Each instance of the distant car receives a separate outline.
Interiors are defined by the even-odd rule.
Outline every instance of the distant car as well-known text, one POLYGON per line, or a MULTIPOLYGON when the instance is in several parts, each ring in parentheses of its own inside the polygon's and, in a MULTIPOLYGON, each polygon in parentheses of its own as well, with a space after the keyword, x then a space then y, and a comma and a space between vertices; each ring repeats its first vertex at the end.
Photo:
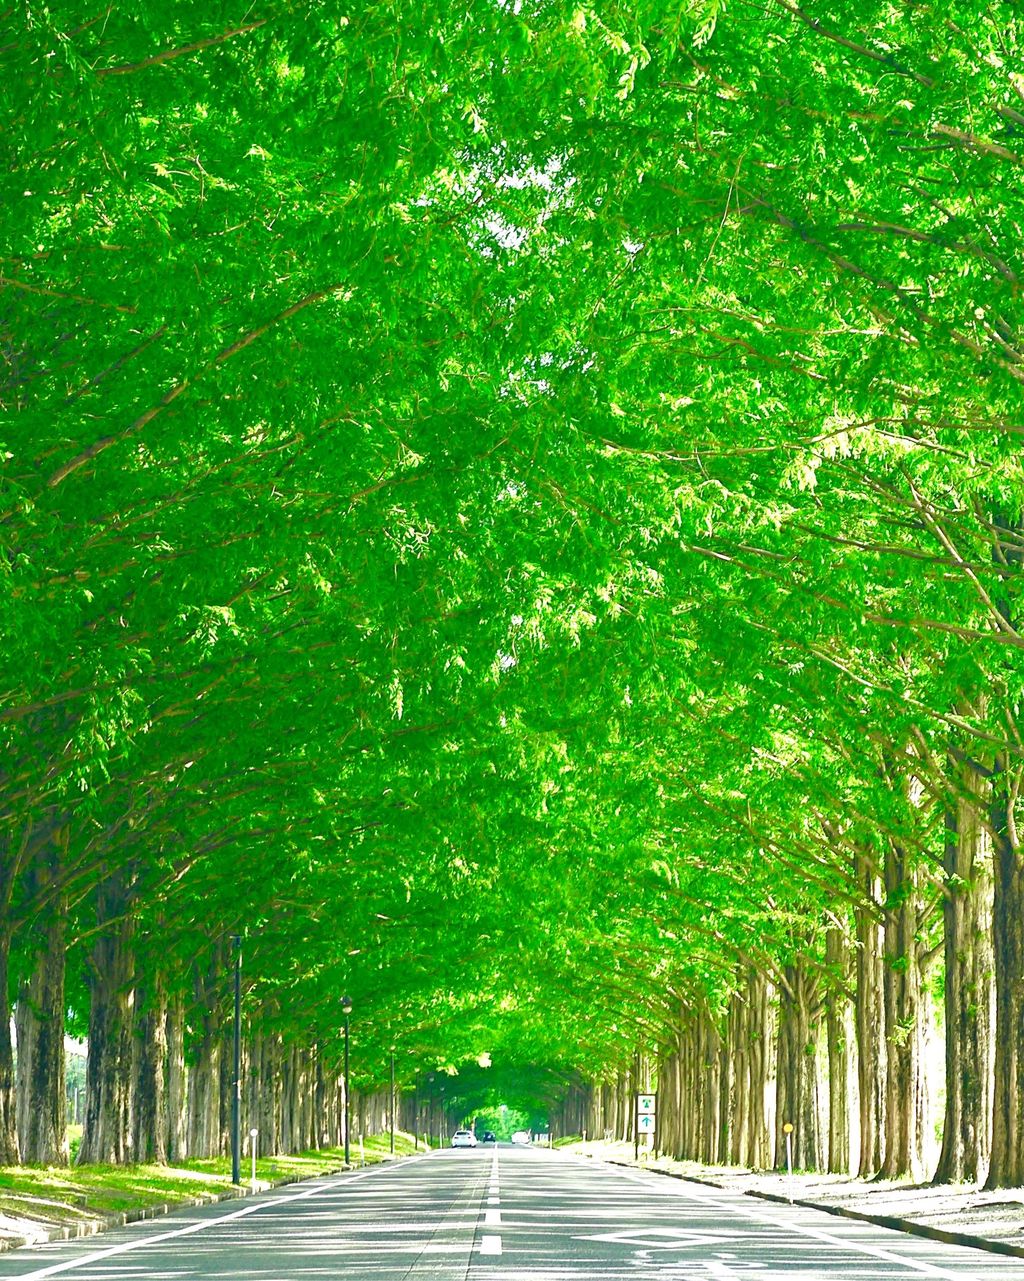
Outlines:
POLYGON ((531 1138, 529 1133, 525 1131, 518 1131, 513 1134, 511 1140, 513 1144, 521 1145, 525 1146, 531 1144, 531 1138))
POLYGON ((487 1143, 496 1143, 496 1137, 495 1133, 489 1130, 485 1130, 480 1137, 480 1142, 487 1143))
POLYGON ((453 1148, 460 1147, 472 1148, 478 1146, 478 1141, 474 1133, 469 1130, 461 1129, 454 1133, 451 1140, 451 1145, 453 1148))

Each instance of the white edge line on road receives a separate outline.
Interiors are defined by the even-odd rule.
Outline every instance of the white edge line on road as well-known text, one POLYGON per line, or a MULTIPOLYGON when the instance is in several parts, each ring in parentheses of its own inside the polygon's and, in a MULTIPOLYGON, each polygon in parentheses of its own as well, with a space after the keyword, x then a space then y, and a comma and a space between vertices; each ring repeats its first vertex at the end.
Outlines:
MULTIPOLYGON (((196 1233, 205 1229, 247 1216, 262 1209, 293 1203, 381 1173, 392 1167, 389 1162, 355 1175, 346 1175, 299 1193, 292 1193, 251 1203, 243 1208, 215 1218, 207 1219, 176 1229, 113 1246, 13 1277, 9 1281, 37 1281, 77 1268, 89 1267, 97 1262, 150 1245, 196 1233)), ((428 1154, 406 1158, 403 1164, 425 1160, 428 1154)), ((183 1209, 200 1207, 177 1207, 183 1209)))
MULTIPOLYGON (((949 1281, 972 1281, 972 1273, 959 1271, 952 1272, 933 1264, 900 1255, 881 1247, 859 1243, 852 1239, 835 1236, 824 1230, 782 1220, 765 1211, 724 1202, 713 1196, 699 1194, 688 1185, 671 1187, 674 1192, 696 1201, 726 1209, 749 1220, 771 1224, 784 1232, 788 1231, 837 1246, 843 1249, 852 1250, 932 1276, 945 1278, 949 1281)), ((649 1187, 651 1175, 621 1171, 629 1179, 649 1187)), ((729 1193, 723 1189, 725 1196, 744 1194, 729 1193)), ((619 1168, 603 1163, 610 1170, 619 1168)))

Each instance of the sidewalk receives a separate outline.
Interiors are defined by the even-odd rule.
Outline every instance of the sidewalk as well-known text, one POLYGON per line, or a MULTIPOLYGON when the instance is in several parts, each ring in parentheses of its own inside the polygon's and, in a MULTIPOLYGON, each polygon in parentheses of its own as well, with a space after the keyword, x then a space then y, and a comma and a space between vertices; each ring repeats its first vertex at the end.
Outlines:
MULTIPOLYGON (((730 1167, 711 1167, 665 1158, 639 1161, 640 1167, 758 1198, 786 1201, 936 1239, 1024 1258, 1024 1188, 986 1192, 967 1184, 937 1186, 904 1182, 872 1182, 839 1175, 809 1174, 782 1175, 771 1172, 756 1172, 730 1167)), ((634 1165, 632 1144, 589 1142, 574 1144, 564 1149, 615 1163, 634 1165)))

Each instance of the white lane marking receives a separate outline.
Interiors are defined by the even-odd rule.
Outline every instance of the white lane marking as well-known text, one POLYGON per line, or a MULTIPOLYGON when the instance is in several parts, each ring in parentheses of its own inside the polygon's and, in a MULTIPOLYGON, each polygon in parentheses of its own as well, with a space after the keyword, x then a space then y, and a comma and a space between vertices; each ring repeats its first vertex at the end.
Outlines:
POLYGON ((490 1196, 488 1199, 488 1205, 492 1205, 495 1206, 500 1204, 500 1198, 497 1196, 490 1196))
MULTIPOLYGON (((97 1262, 150 1245, 200 1232, 210 1227, 239 1219, 264 1209, 293 1203, 379 1174, 391 1168, 386 1164, 361 1174, 345 1176, 297 1194, 293 1193, 253 1203, 239 1210, 173 1230, 99 1250, 82 1257, 77 1257, 21 1275, 16 1281, 39 1281, 73 1269, 90 1267, 97 1262)), ((425 1160, 426 1155, 408 1158, 407 1163, 425 1160)))
POLYGON ((704 1246, 727 1243, 739 1237, 755 1237, 757 1234, 731 1231, 726 1234, 699 1230, 640 1226, 636 1228, 609 1233, 583 1236, 577 1239, 628 1244, 660 1249, 674 1249, 690 1246, 704 1246))
MULTIPOLYGON (((932 1276, 945 1278, 949 1281, 971 1281, 971 1273, 962 1271, 953 1272, 930 1263, 897 1254, 884 1248, 858 1242, 849 1237, 841 1238, 823 1230, 780 1219, 770 1214, 697 1193, 689 1187, 672 1189, 676 1194, 715 1208, 720 1212, 726 1210, 754 1222, 771 1224, 783 1232, 791 1232, 824 1242, 844 1250, 851 1250, 932 1276)), ((648 1187, 651 1177, 625 1172, 623 1177, 648 1187)), ((605 1166, 611 1171, 613 1167, 605 1166)))
POLYGON ((485 1210, 484 1226, 501 1226, 501 1214, 500 1209, 489 1209, 485 1210))
POLYGON ((480 1255, 502 1255, 502 1240, 500 1235, 482 1235, 479 1250, 480 1255))

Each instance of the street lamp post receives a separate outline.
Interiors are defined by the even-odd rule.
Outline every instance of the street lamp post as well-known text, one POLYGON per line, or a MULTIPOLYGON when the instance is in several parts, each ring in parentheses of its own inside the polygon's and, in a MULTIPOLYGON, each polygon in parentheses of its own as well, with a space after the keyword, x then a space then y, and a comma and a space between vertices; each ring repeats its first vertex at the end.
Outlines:
POLYGON ((434 1073, 429 1073, 427 1077, 427 1103, 426 1130, 427 1148, 429 1152, 432 1145, 433 1121, 434 1108, 435 1104, 434 1099, 434 1073))
POLYGON ((393 1157, 395 1150, 395 1138, 396 1122, 395 1113, 396 1101, 395 1078, 395 1047, 392 1046, 390 1052, 390 1152, 393 1157))
POLYGON ((342 997, 341 1006, 344 1016, 344 1160, 347 1167, 350 1163, 350 1023, 350 1015, 353 1008, 351 998, 347 995, 342 997))
POLYGON ((233 934, 232 941, 235 956, 234 977, 234 1017, 233 1064, 232 1131, 232 1183, 236 1185, 240 1184, 240 1112, 241 1088, 241 937, 233 934))

